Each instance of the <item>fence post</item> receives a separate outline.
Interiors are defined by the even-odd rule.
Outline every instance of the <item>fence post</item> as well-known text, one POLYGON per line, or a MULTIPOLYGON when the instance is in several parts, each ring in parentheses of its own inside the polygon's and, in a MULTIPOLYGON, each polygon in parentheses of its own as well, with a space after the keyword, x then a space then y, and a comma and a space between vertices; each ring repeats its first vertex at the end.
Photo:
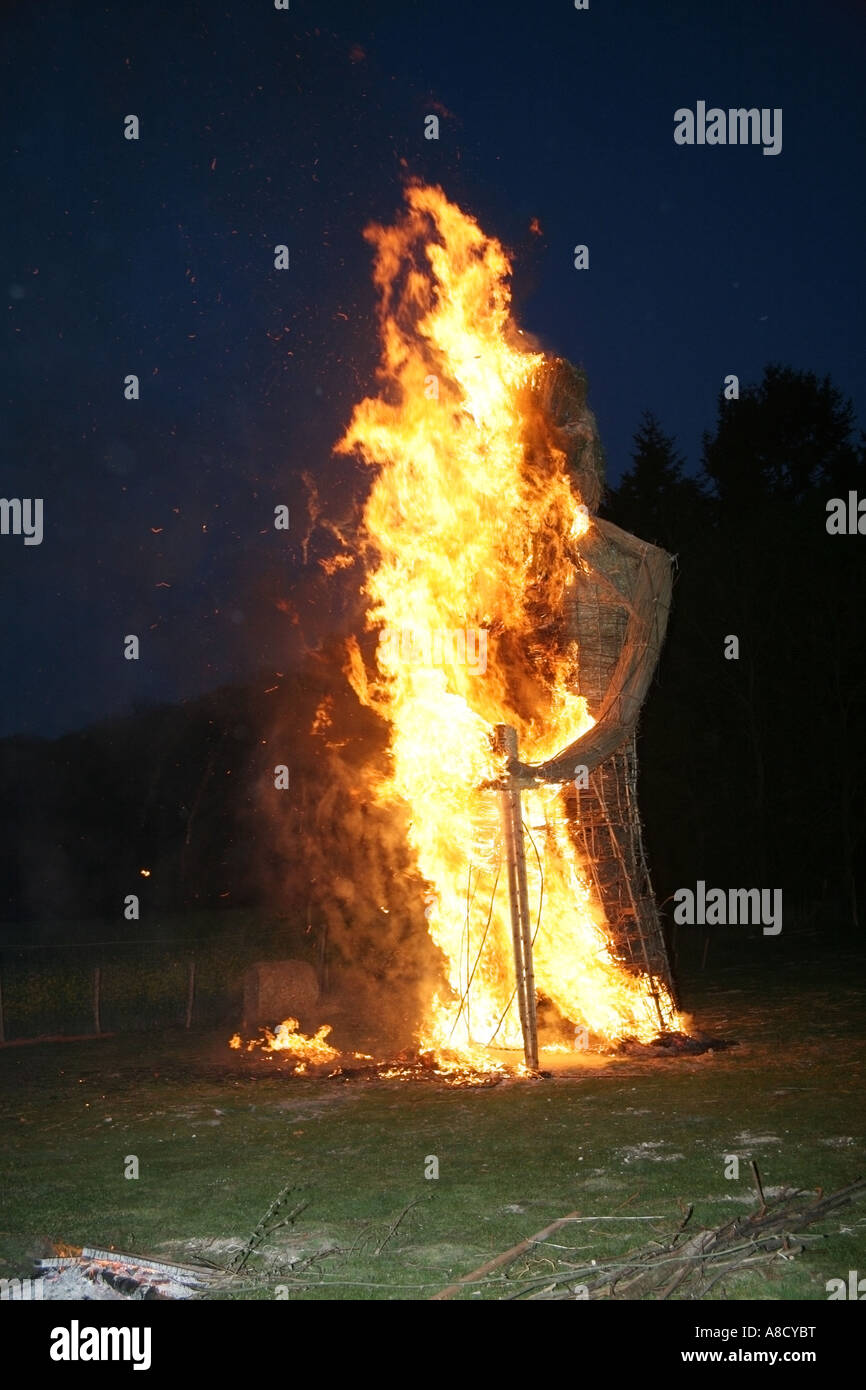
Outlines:
POLYGON ((98 964, 94 970, 93 1001, 93 1010, 95 1031, 98 1036, 101 1032, 100 1009, 101 970, 98 964))
POLYGON ((188 1031, 191 1027, 195 990, 195 983, 196 965, 195 958, 192 958, 189 963, 188 985, 185 1027, 188 1031))

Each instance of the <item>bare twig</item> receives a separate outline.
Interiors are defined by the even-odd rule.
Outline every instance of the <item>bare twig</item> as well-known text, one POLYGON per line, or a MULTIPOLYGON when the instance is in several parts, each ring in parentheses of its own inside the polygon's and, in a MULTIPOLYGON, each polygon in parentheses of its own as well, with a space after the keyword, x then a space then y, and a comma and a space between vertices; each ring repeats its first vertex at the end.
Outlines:
POLYGON ((394 1234, 408 1211, 423 1199, 419 1196, 414 1199, 406 1205, 399 1215, 397 1219, 393 1224, 384 1238, 377 1247, 374 1253, 378 1256, 384 1247, 394 1234))
POLYGON ((763 1189, 757 1164, 755 1160, 750 1160, 750 1166, 761 1206, 761 1216, 766 1212, 766 1203, 763 1189))
MULTIPOLYGON (((288 1184, 278 1194, 254 1229, 244 1246, 238 1251, 226 1267, 228 1274, 238 1274, 244 1269, 250 1257, 267 1234, 278 1227, 270 1227, 269 1222, 283 1204, 289 1193, 294 1190, 293 1185, 288 1184)), ((279 1223, 280 1227, 290 1223, 310 1204, 305 1201, 300 1204, 285 1218, 279 1223)))

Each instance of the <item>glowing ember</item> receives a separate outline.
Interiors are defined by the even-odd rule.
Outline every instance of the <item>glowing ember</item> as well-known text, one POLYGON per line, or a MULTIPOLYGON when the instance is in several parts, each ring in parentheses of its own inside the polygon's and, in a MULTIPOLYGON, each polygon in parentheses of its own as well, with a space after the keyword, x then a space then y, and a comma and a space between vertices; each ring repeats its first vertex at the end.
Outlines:
MULTIPOLYGON (((347 674, 358 696, 390 723, 391 772, 373 791, 381 803, 411 807, 410 841, 428 888, 428 930, 445 956, 450 992, 432 1000, 420 1046, 457 1054, 476 1070, 490 1065, 485 1046, 520 1046, 508 901, 495 794, 482 786, 503 773, 490 744, 495 724, 515 727, 523 761, 539 762, 573 742, 595 722, 575 690, 579 655, 575 643, 563 639, 557 620, 580 558, 580 538, 592 524, 534 394, 546 367, 543 354, 529 350, 510 316, 509 263, 502 247, 435 187, 411 185, 404 214, 393 227, 371 226, 365 234, 374 247, 382 345, 381 394, 358 404, 338 452, 356 452, 376 470, 364 517, 368 626, 381 630, 374 673, 367 670, 358 643, 351 643, 347 674)), ((649 1041, 659 1030, 650 982, 626 971, 610 952, 603 909, 578 858, 562 790, 550 786, 523 795, 537 988, 565 1021, 609 1042, 627 1036, 649 1041)), ((673 1005, 665 994, 665 1012, 677 1027, 673 1005)))
POLYGON ((286 1018, 275 1031, 265 1028, 259 1030, 264 1036, 244 1043, 239 1034, 235 1033, 228 1043, 231 1048, 251 1052, 259 1048, 263 1054, 287 1054, 298 1061, 295 1071, 300 1074, 305 1072, 309 1063, 318 1065, 332 1062, 340 1053, 326 1041, 331 1031, 331 1025, 322 1025, 312 1038, 298 1032, 298 1019, 286 1018))

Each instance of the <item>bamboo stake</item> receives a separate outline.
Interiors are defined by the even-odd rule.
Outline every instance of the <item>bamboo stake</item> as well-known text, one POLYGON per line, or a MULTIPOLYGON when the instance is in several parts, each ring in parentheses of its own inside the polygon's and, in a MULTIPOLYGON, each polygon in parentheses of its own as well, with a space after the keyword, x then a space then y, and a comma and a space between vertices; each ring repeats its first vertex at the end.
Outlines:
POLYGON ((512 1261, 536 1245, 541 1243, 563 1226, 578 1217, 579 1213, 575 1212, 555 1221, 538 1233, 526 1239, 440 1291, 432 1296, 429 1301, 443 1301, 449 1299, 465 1285, 483 1278, 496 1269, 512 1261))
MULTIPOLYGON (((532 1070, 538 1070, 537 1023, 531 923, 530 917, 520 788, 510 777, 500 792, 500 805, 508 874, 509 895, 514 953, 516 986, 526 1065, 532 1070)), ((509 725, 496 725, 499 746, 509 760, 517 759, 517 732, 509 725)))
POLYGON ((525 1007, 527 1025, 525 1037, 525 1057, 527 1066, 536 1071, 539 1065, 538 1054, 536 998, 533 956, 532 927, 530 918, 521 799, 519 790, 514 790, 511 795, 519 907, 520 909, 525 1007))
POLYGON ((509 900, 515 970, 516 990, 522 1035, 524 1040, 524 1050, 526 1055, 527 1024, 523 961, 523 941, 520 918, 517 882, 517 870, 514 841, 513 822, 510 800, 511 793, 504 787, 499 793, 503 836, 507 870, 509 900))

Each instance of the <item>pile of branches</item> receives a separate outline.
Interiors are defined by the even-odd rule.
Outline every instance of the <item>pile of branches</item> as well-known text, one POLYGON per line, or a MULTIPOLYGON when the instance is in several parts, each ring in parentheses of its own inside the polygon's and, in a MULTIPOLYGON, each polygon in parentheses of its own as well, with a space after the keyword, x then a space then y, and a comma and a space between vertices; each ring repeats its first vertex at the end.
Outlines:
POLYGON ((722 1280, 782 1260, 791 1260, 806 1247, 796 1236, 866 1194, 866 1179, 859 1179, 831 1195, 788 1188, 770 1200, 766 1199, 755 1163, 752 1167, 758 1202, 757 1209, 716 1229, 690 1230, 693 1208, 689 1206, 679 1227, 667 1241, 654 1241, 618 1257, 581 1264, 547 1257, 549 1237, 570 1223, 604 1221, 605 1217, 566 1216, 434 1295, 434 1300, 450 1299, 472 1287, 490 1286, 490 1275, 505 1276, 505 1290, 494 1296, 506 1300, 662 1300, 669 1299, 700 1300, 722 1280))
POLYGON ((654 1242, 623 1257, 543 1277, 510 1296, 542 1301, 577 1298, 620 1300, 702 1299, 722 1280, 780 1259, 791 1260, 805 1248, 795 1236, 825 1219, 866 1192, 866 1179, 860 1179, 830 1195, 790 1189, 768 1202, 761 1196, 760 1208, 717 1229, 688 1234, 692 1207, 680 1227, 668 1243, 654 1242))

